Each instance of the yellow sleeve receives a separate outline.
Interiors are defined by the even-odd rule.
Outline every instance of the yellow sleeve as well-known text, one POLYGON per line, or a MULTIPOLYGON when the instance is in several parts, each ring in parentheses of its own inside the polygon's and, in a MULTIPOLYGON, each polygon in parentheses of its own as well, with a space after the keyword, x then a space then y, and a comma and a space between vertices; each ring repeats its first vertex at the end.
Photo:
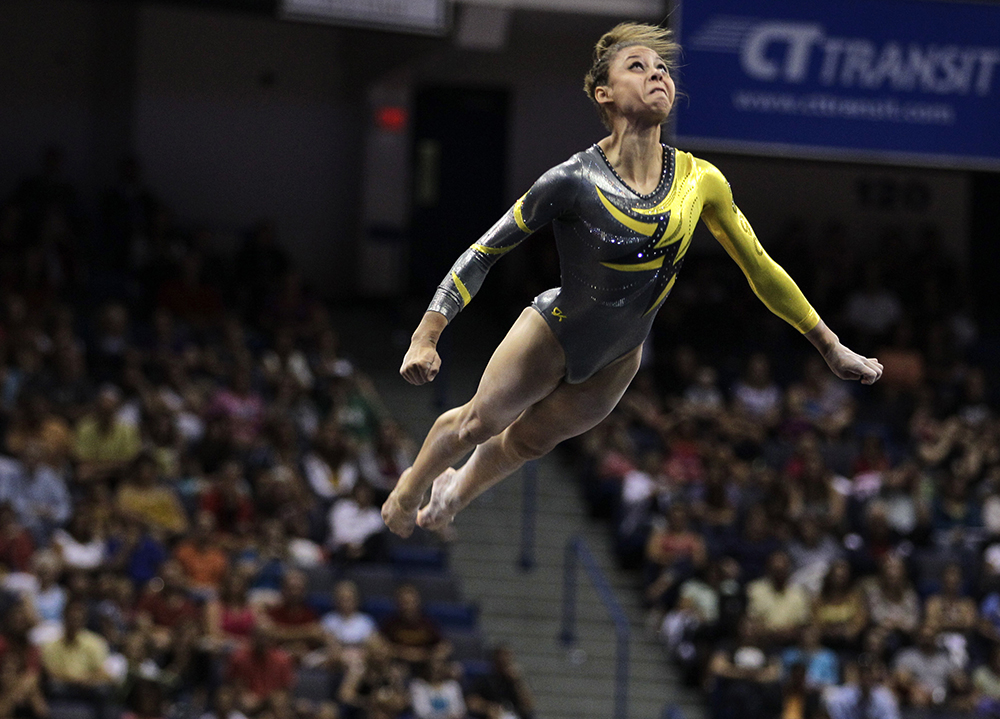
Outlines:
POLYGON ((710 163, 697 159, 701 174, 699 188, 703 198, 702 219, 708 228, 742 270, 755 294, 771 311, 803 333, 810 331, 819 323, 820 318, 791 277, 763 249, 747 220, 735 204, 730 186, 720 171, 710 163))

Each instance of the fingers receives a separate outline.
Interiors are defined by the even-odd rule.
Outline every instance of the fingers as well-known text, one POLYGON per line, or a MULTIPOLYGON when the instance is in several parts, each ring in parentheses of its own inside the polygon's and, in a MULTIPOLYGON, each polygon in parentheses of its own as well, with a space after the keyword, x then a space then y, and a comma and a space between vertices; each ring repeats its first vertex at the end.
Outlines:
POLYGON ((860 358, 861 365, 860 376, 862 384, 871 385, 881 378, 883 371, 883 365, 874 358, 860 358))
POLYGON ((435 353, 430 356, 424 354, 413 358, 408 352, 400 369, 401 376, 408 382, 415 385, 421 385, 434 380, 439 372, 441 364, 441 358, 435 353))

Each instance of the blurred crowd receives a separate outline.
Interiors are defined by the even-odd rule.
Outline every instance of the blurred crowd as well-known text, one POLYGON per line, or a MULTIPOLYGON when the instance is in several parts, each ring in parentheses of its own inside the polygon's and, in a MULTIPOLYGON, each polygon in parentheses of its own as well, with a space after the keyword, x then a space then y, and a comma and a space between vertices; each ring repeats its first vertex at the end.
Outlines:
POLYGON ((845 344, 884 363, 884 378, 872 388, 837 380, 811 346, 758 303, 729 259, 694 258, 662 311, 648 348, 646 365, 613 415, 575 444, 591 509, 609 519, 621 563, 641 570, 650 622, 690 683, 706 687, 715 719, 893 717, 910 714, 1000 716, 1000 422, 997 411, 995 346, 966 293, 958 265, 941 247, 933 227, 915 234, 886 229, 876 252, 865 253, 850 244, 842 227, 832 222, 812 239, 798 222, 768 245, 845 344))
POLYGON ((119 180, 95 205, 84 203, 62 175, 62 151, 47 150, 40 172, 25 178, 0 205, 0 717, 201 717, 208 719, 311 717, 454 719, 527 719, 532 699, 509 652, 500 647, 474 681, 457 674, 450 645, 413 586, 403 584, 380 623, 361 610, 365 600, 343 570, 386 560, 387 538, 378 508, 415 450, 364 373, 343 355, 328 309, 307 290, 266 220, 251 228, 231 257, 215 251, 210 231, 184 227, 144 183, 135 160, 122 161, 119 180), (316 576, 326 577, 327 594, 317 599, 311 592, 316 576), (306 670, 317 688, 300 692, 306 670))

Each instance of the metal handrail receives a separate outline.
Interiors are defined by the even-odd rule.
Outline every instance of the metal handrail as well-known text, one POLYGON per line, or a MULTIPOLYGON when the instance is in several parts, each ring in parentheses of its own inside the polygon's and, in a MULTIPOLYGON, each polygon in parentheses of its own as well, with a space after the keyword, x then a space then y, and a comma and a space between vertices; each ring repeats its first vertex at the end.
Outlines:
POLYGON ((615 596, 607 577, 600 568, 585 541, 579 535, 568 539, 565 550, 563 606, 560 639, 565 646, 570 646, 576 642, 576 566, 578 561, 582 565, 615 626, 616 642, 616 669, 615 674, 614 719, 627 719, 629 664, 629 649, 631 629, 626 614, 615 596))

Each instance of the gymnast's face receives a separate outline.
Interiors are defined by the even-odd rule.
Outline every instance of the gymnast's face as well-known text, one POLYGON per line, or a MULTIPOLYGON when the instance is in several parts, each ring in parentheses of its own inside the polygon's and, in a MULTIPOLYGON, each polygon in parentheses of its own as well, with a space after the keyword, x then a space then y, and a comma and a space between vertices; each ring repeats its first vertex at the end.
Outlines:
POLYGON ((595 89, 595 99, 610 110, 611 114, 660 124, 667 119, 675 97, 675 86, 665 62, 653 49, 640 45, 626 47, 619 51, 610 63, 608 83, 595 89))

